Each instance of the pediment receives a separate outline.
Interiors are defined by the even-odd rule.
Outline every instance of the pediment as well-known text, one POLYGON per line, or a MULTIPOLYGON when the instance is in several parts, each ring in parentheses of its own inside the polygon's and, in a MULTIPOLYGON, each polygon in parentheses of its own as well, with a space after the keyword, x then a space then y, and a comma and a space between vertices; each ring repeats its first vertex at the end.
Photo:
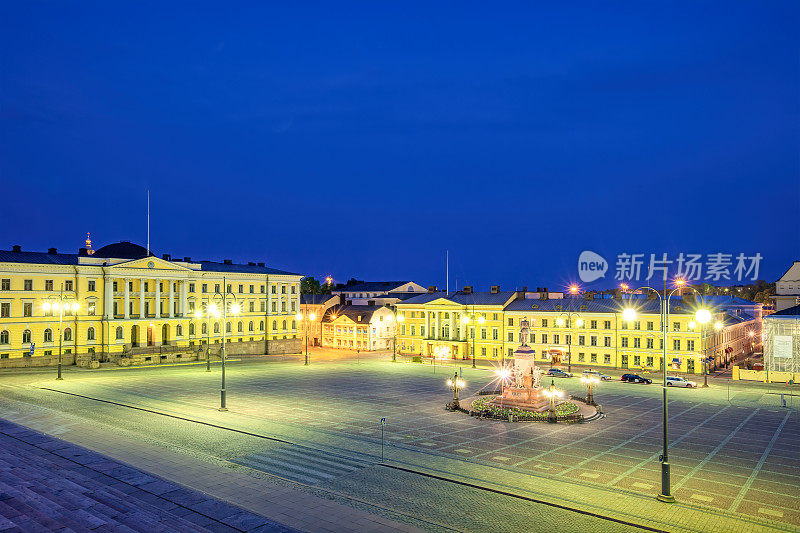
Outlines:
POLYGON ((427 303, 426 305, 431 306, 448 306, 459 305, 457 304, 451 300, 442 297, 427 303))
POLYGON ((153 270, 162 270, 179 271, 183 272, 192 271, 191 269, 156 257, 151 256, 115 264, 110 269, 130 269, 153 270))

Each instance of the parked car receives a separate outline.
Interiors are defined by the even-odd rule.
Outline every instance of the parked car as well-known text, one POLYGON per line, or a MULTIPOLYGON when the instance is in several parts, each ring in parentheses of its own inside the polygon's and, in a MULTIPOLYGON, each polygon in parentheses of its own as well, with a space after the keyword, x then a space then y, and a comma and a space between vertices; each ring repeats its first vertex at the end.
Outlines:
POLYGON ((586 370, 582 373, 585 375, 592 376, 596 377, 602 381, 609 381, 613 379, 612 377, 601 373, 595 370, 586 370))
POLYGON ((688 380, 682 377, 674 376, 667 376, 666 380, 666 385, 669 386, 695 388, 699 385, 696 382, 688 380))
POLYGON ((636 374, 623 374, 620 381, 631 383, 635 383, 652 384, 652 379, 642 377, 636 374))
POLYGON ((573 377, 573 374, 571 373, 558 368, 552 368, 548 370, 547 375, 549 377, 573 377))

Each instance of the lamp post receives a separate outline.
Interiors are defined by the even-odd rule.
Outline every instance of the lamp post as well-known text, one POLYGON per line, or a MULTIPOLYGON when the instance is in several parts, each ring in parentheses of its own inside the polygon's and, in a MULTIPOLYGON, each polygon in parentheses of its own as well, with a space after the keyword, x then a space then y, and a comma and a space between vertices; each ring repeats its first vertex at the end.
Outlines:
POLYGON ((311 312, 307 313, 306 317, 300 312, 298 312, 295 317, 299 321, 304 322, 305 328, 305 361, 304 365, 307 366, 309 365, 308 342, 308 326, 309 322, 314 321, 316 317, 315 313, 311 312))
MULTIPOLYGON (((475 312, 473 307, 473 311, 470 315, 466 315, 462 317, 462 322, 466 325, 473 321, 477 322, 479 324, 484 324, 485 320, 484 315, 479 315, 476 320, 475 312)), ((475 341, 477 334, 476 328, 473 328, 472 341, 472 368, 476 368, 476 358, 475 341)), ((467 329, 468 336, 469 334, 467 329)))
MULTIPOLYGON (((396 309, 391 308, 393 315, 388 317, 389 320, 394 322, 393 350, 392 359, 393 362, 396 362, 396 349, 397 333, 400 325, 405 319, 403 314, 398 314, 396 309)), ((435 362, 435 356, 434 359, 435 362)))
POLYGON ((453 392, 453 400, 451 404, 450 404, 453 409, 457 409, 460 405, 459 395, 459 391, 463 388, 465 384, 462 380, 458 378, 458 372, 455 372, 453 378, 448 380, 447 383, 448 387, 450 387, 453 392))
MULTIPOLYGON (((205 314, 198 308, 195 313, 195 319, 202 320, 201 325, 205 325, 206 329, 206 372, 211 372, 210 361, 210 339, 209 324, 208 320, 204 320, 203 317, 210 318, 211 313, 209 306, 205 314)), ((218 310, 216 316, 219 317, 219 312, 218 310)))
MULTIPOLYGON (((568 372, 571 372, 571 355, 572 325, 572 317, 574 316, 578 317, 574 324, 578 327, 582 327, 583 323, 583 320, 577 312, 571 311, 561 313, 561 317, 566 316, 566 326, 569 331, 567 335, 568 353, 568 372)), ((564 325, 564 319, 560 317, 556 320, 556 324, 560 327, 564 325)))
POLYGON ((46 313, 50 311, 59 311, 59 328, 58 332, 59 340, 59 347, 57 376, 56 380, 63 380, 62 373, 62 351, 63 331, 62 327, 63 323, 63 316, 65 311, 72 311, 76 314, 80 307, 79 303, 71 298, 64 298, 63 291, 63 281, 58 298, 52 298, 53 301, 44 301, 43 308, 46 313))
MULTIPOLYGON (((680 279, 676 281, 676 287, 664 297, 658 290, 648 286, 643 287, 639 290, 650 290, 659 298, 659 303, 661 319, 663 346, 662 364, 663 370, 663 381, 662 385, 663 397, 663 451, 660 459, 661 463, 662 483, 661 492, 657 495, 658 500, 667 503, 672 503, 676 500, 671 493, 670 484, 670 465, 668 459, 668 409, 667 386, 667 351, 669 308, 669 302, 674 293, 684 287, 685 281, 680 279)), ((622 313, 622 317, 627 323, 636 320, 637 311, 632 307, 626 307, 622 313)), ((700 309, 695 314, 695 319, 702 324, 710 320, 710 312, 706 309, 700 309)), ((698 291, 692 287, 689 288, 699 295, 698 291)))
POLYGON ((235 315, 239 314, 240 308, 235 295, 227 290, 226 277, 223 278, 222 290, 215 293, 214 298, 215 303, 210 306, 211 313, 217 316, 222 315, 223 322, 222 327, 222 356, 221 360, 222 366, 221 386, 220 395, 220 411, 227 411, 226 402, 226 379, 225 364, 227 352, 226 342, 227 322, 228 313, 235 315), (215 302, 220 302, 222 309, 221 313, 215 302), (228 306, 228 299, 233 298, 233 303, 228 306))
POLYGON ((593 389, 594 385, 598 383, 599 379, 594 376, 582 376, 581 381, 586 384, 587 388, 587 404, 594 405, 593 394, 593 389))
POLYGON ((543 391, 543 394, 549 398, 548 422, 553 423, 557 422, 557 413, 556 415, 557 400, 561 397, 562 393, 556 389, 554 384, 554 380, 551 380, 551 386, 547 389, 543 391))

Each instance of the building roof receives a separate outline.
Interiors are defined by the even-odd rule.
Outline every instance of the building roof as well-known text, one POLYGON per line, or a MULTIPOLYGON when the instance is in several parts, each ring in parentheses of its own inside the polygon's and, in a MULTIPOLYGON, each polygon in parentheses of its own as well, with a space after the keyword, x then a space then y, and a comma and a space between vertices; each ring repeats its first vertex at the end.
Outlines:
POLYGON ((63 254, 59 253, 53 254, 42 252, 12 251, 0 250, 0 262, 13 263, 53 264, 54 265, 78 265, 78 254, 63 254))
POLYGON ((96 250, 93 255, 94 257, 107 258, 132 259, 138 259, 155 255, 152 251, 148 252, 146 248, 128 241, 123 241, 106 245, 96 250))
POLYGON ((336 305, 327 310, 323 318, 322 322, 330 322, 334 319, 341 316, 348 316, 353 322, 360 323, 369 323, 374 313, 384 307, 380 306, 353 305, 336 305))
POLYGON ((300 300, 302 305, 320 305, 328 302, 333 299, 339 300, 341 296, 330 294, 300 294, 300 300))
POLYGON ((763 318, 793 318, 800 317, 800 305, 796 305, 770 314, 763 318))
POLYGON ((224 263, 209 261, 197 261, 196 263, 200 264, 203 271, 222 272, 247 273, 259 274, 286 275, 301 276, 303 275, 264 266, 229 263, 224 263))
POLYGON ((352 285, 340 287, 333 290, 335 292, 387 292, 409 283, 415 283, 408 280, 406 281, 369 281, 356 283, 352 285))
POLYGON ((463 293, 462 291, 450 292, 438 291, 431 293, 422 293, 416 296, 403 301, 402 304, 425 304, 438 299, 446 299, 460 305, 470 306, 471 305, 502 305, 515 295, 516 291, 500 291, 496 293, 486 292, 481 292, 463 293))
MULTIPOLYGON (((549 312, 570 311, 592 313, 621 313, 624 308, 630 305, 636 309, 639 314, 660 314, 660 301, 656 299, 637 298, 621 300, 612 298, 604 298, 586 299, 582 297, 568 296, 562 299, 554 299, 542 300, 535 298, 514 300, 506 306, 505 311, 542 311, 549 312)), ((681 298, 673 297, 670 301, 670 314, 684 314, 694 312, 695 302, 684 304, 681 298)))
MULTIPOLYGON (((0 250, 0 262, 66 265, 79 265, 79 254, 72 254, 0 250)), ((125 241, 104 246, 95 251, 93 255, 88 257, 106 259, 123 259, 132 260, 148 257, 146 247, 125 241)), ((300 274, 294 273, 263 266, 238 264, 208 261, 199 261, 202 270, 216 272, 254 273, 267 274, 303 276, 300 274)), ((149 255, 154 256, 152 250, 149 255)))

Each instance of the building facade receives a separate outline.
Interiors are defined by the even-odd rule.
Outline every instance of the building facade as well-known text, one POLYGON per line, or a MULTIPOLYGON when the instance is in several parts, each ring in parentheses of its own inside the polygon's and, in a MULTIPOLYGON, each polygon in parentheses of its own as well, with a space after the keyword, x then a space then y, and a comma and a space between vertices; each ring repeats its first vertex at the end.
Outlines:
POLYGON ((332 307, 342 303, 342 295, 323 294, 317 295, 307 294, 303 294, 300 301, 301 317, 302 322, 301 327, 303 336, 307 335, 309 346, 322 346, 322 322, 326 312, 332 307))
POLYGON ((780 372, 792 374, 791 380, 800 372, 800 304, 771 314, 764 318, 764 355, 765 371, 773 373, 780 372))
POLYGON ((385 350, 390 350, 396 334, 394 318, 392 310, 387 307, 356 305, 337 305, 328 310, 323 317, 323 346, 334 348, 364 350, 368 351, 385 350))
POLYGON ((363 281, 332 290, 332 294, 342 296, 347 304, 354 305, 378 305, 393 304, 402 299, 415 295, 427 293, 427 289, 412 281, 363 281))
MULTIPOLYGON (((488 293, 475 293, 467 289, 453 293, 436 292, 399 302, 396 309, 403 316, 398 335, 398 350, 403 354, 463 359, 476 358, 503 363, 520 344, 519 325, 522 318, 530 321, 530 344, 537 360, 546 365, 576 364, 601 367, 652 370, 661 368, 663 353, 661 316, 659 300, 637 296, 633 299, 580 297, 549 298, 546 293, 535 294, 524 291, 492 291, 488 293), (622 319, 622 310, 628 305, 637 309, 637 319, 629 323, 622 319)), ((724 364, 743 350, 751 354, 760 336, 760 313, 755 316, 727 309, 725 300, 701 304, 712 311, 712 319, 705 329, 694 323, 694 312, 698 306, 693 297, 672 297, 667 327, 668 331, 667 364, 675 371, 702 373, 704 357, 714 357, 711 366, 724 364)), ((741 307, 743 301, 739 299, 731 303, 741 307)))
POLYGON ((775 302, 775 311, 778 312, 800 304, 800 261, 795 261, 792 265, 776 282, 776 293, 773 297, 775 302))
POLYGON ((188 257, 173 259, 166 253, 160 259, 137 244, 121 242, 103 247, 94 252, 82 248, 77 254, 58 253, 54 248, 45 252, 25 252, 19 247, 0 252, 0 359, 51 357, 58 354, 60 339, 62 353, 72 360, 89 357, 102 360, 169 346, 191 350, 207 343, 212 345, 221 343, 223 326, 228 342, 248 353, 300 353, 300 343, 296 314, 299 309, 299 292, 301 275, 266 267, 263 263, 235 264, 228 260, 221 262, 193 261, 188 257), (215 307, 222 309, 222 292, 227 294, 229 309, 239 313, 229 313, 227 323, 207 311, 215 307), (60 321, 56 304, 62 302, 71 304, 60 321))

